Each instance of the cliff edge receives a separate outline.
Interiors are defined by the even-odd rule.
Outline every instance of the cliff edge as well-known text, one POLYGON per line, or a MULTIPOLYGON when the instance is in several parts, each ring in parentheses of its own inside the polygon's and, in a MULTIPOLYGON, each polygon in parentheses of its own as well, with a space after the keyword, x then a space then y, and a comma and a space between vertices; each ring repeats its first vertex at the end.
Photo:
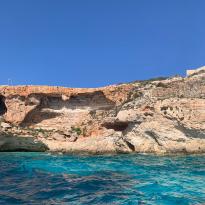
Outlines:
POLYGON ((73 153, 77 152, 102 153, 126 153, 133 152, 162 154, 181 153, 205 153, 205 73, 201 71, 185 78, 180 77, 176 77, 165 79, 155 79, 144 81, 138 81, 130 83, 110 86, 99 88, 82 89, 42 86, 0 86, 0 151, 49 151, 68 152, 73 153))

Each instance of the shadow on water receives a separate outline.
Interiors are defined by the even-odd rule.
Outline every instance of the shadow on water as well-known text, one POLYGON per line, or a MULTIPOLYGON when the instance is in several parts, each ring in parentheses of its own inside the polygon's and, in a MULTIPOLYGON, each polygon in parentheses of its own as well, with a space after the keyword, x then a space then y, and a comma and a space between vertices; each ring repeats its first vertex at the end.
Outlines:
POLYGON ((136 197, 142 195, 136 190, 132 190, 133 183, 136 181, 129 176, 125 174, 113 172, 108 172, 104 171, 94 172, 86 176, 82 176, 70 174, 60 174, 43 173, 37 170, 35 170, 31 175, 27 175, 23 176, 19 173, 12 177, 4 176, 4 178, 0 180, 0 203, 3 204, 39 204, 60 204, 68 202, 72 204, 90 204, 111 203, 128 200, 130 196, 134 195, 136 197), (7 184, 7 187, 2 187, 2 184, 7 184))

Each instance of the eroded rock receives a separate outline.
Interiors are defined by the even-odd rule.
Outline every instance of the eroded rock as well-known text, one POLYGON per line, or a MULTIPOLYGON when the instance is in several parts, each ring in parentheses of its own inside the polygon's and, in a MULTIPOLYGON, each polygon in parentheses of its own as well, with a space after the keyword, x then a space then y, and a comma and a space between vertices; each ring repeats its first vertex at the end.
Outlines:
POLYGON ((8 129, 12 127, 9 123, 1 122, 0 126, 4 129, 8 129))
POLYGON ((133 152, 140 152, 161 154, 180 153, 205 153, 205 74, 201 72, 187 78, 177 77, 165 79, 161 78, 152 80, 142 81, 138 81, 128 84, 115 85, 102 88, 81 89, 41 86, 4 86, 0 87, 0 116, 7 124, 1 124, 3 137, 0 144, 4 147, 9 143, 8 150, 17 149, 24 150, 45 150, 65 152, 115 153, 124 152, 128 153, 133 152), (10 138, 5 136, 13 136, 10 138))

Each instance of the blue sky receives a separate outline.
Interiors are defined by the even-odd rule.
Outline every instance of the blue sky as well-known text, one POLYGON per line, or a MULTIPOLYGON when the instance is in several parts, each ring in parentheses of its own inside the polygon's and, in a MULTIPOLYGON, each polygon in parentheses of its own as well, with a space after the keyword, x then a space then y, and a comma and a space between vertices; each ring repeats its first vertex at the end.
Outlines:
POLYGON ((0 0, 0 84, 7 84, 9 77, 14 84, 57 85, 71 87, 96 87, 123 82, 127 82, 140 79, 146 79, 159 76, 171 76, 177 74, 184 75, 187 68, 193 68, 205 65, 205 15, 204 17, 205 4, 205 0, 17 0, 0 0))

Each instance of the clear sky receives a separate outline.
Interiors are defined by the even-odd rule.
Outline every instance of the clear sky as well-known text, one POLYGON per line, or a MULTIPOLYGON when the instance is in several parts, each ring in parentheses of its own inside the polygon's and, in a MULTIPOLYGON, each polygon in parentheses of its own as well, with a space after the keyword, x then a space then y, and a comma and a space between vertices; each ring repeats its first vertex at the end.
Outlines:
POLYGON ((8 79, 12 79, 13 84, 59 85, 70 87, 95 87, 141 79, 145 79, 160 76, 171 76, 177 74, 184 75, 187 68, 194 68, 205 65, 205 0, 0 0, 0 84, 8 84, 8 79))

